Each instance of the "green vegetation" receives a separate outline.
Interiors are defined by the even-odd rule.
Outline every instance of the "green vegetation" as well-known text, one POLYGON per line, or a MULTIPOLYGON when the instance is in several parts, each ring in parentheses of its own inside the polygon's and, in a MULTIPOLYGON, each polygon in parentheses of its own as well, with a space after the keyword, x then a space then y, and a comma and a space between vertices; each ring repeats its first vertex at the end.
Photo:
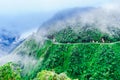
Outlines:
MULTIPOLYGON (((88 79, 95 80, 103 79, 110 80, 118 80, 120 79, 119 75, 120 77, 120 51, 119 53, 120 46, 120 42, 112 43, 68 43, 53 43, 50 41, 46 41, 44 45, 40 47, 34 56, 39 55, 38 61, 36 65, 34 65, 32 69, 29 69, 28 73, 27 73, 23 75, 21 74, 22 79, 24 80, 28 80, 36 78, 36 79, 38 78, 37 74, 41 74, 38 72, 41 72, 43 70, 54 71, 58 74, 65 72, 67 76, 68 75, 71 79, 75 79, 90 80, 88 79)), ((6 76, 4 75, 9 73, 3 73, 2 72, 4 71, 0 71, 3 74, 2 75, 2 76, 6 76)), ((24 69, 20 69, 22 70, 22 73, 24 73, 24 69)), ((6 67, 5 66, 3 67, 2 65, 2 69, 6 67)), ((7 70, 10 68, 6 69, 7 70)), ((16 78, 15 80, 17 80, 16 78)))
POLYGON ((41 70, 55 70, 55 72, 60 73, 64 72, 67 73, 68 76, 74 79, 75 78, 84 79, 82 80, 87 80, 91 79, 94 80, 105 79, 109 80, 109 79, 113 80, 116 79, 116 80, 120 79, 120 61, 120 54, 119 50, 120 48, 120 44, 119 42, 117 43, 98 43, 88 43, 70 44, 53 44, 49 49, 47 52, 48 53, 43 61, 43 63, 41 67, 41 70))
POLYGON ((27 40, 22 43, 23 44, 19 46, 12 52, 20 55, 24 55, 22 56, 27 55, 32 56, 36 58, 39 58, 39 55, 36 55, 36 54, 38 51, 40 47, 40 44, 36 42, 36 40, 32 38, 31 38, 27 40))
POLYGON ((51 35, 48 35, 48 40, 45 41, 43 45, 42 45, 33 38, 31 38, 27 40, 14 51, 14 53, 23 56, 34 57, 32 58, 38 61, 33 66, 32 63, 25 65, 20 63, 22 62, 18 62, 18 65, 20 65, 20 68, 17 67, 17 65, 10 63, 0 67, 0 79, 7 80, 54 80, 71 80, 75 79, 84 80, 119 80, 120 78, 120 46, 119 29, 110 29, 112 33, 110 35, 106 33, 102 33, 102 32, 94 28, 86 28, 79 30, 81 31, 75 32, 72 28, 68 27, 70 28, 64 29, 51 35), (64 79, 60 79, 63 78, 64 76, 64 79), (47 75, 47 79, 46 78, 47 75))
POLYGON ((110 30, 110 34, 108 33, 103 32, 97 29, 98 28, 91 27, 87 27, 87 26, 83 28, 82 28, 78 31, 77 29, 77 31, 73 29, 71 28, 73 27, 68 27, 52 34, 48 35, 49 40, 50 39, 54 39, 56 42, 65 43, 82 43, 95 42, 104 43, 108 43, 113 42, 120 41, 120 36, 119 38, 120 34, 120 29, 116 28, 111 28, 113 29, 109 28, 110 30))
POLYGON ((44 59, 44 55, 47 55, 45 54, 51 45, 53 43, 50 41, 44 41, 46 42, 42 45, 38 42, 32 37, 32 38, 26 40, 19 46, 15 49, 13 53, 19 55, 20 55, 21 59, 27 58, 25 56, 29 57, 37 62, 34 63, 36 64, 31 64, 35 62, 32 62, 32 59, 30 62, 29 59, 24 63, 26 64, 22 63, 25 61, 22 62, 22 60, 17 63, 20 65, 21 69, 21 75, 23 79, 23 80, 27 80, 34 79, 39 71, 40 71, 40 67, 43 59, 44 59))
POLYGON ((8 63, 2 66, 0 66, 0 80, 21 80, 22 79, 20 73, 20 68, 16 65, 12 63, 8 63))
POLYGON ((63 73, 59 74, 59 75, 54 72, 50 71, 48 71, 44 70, 38 73, 36 78, 33 80, 72 80, 66 76, 67 75, 63 73))

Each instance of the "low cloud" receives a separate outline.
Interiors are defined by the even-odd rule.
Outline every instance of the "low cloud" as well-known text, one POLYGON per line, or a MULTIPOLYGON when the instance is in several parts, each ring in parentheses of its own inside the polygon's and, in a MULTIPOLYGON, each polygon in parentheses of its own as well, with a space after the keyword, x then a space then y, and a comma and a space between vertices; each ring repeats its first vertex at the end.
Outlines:
POLYGON ((46 30, 48 34, 53 33, 69 26, 73 26, 72 27, 75 31, 76 29, 79 30, 80 28, 85 26, 86 25, 90 25, 95 27, 99 29, 104 32, 110 33, 108 29, 108 27, 115 27, 120 28, 120 12, 119 8, 120 6, 114 2, 114 3, 105 4, 99 7, 91 9, 91 10, 81 13, 81 12, 74 13, 74 11, 72 15, 70 15, 68 14, 69 17, 65 17, 64 19, 59 19, 59 18, 54 21, 53 23, 51 20, 47 26, 45 25, 43 25, 43 27, 47 27, 46 30))

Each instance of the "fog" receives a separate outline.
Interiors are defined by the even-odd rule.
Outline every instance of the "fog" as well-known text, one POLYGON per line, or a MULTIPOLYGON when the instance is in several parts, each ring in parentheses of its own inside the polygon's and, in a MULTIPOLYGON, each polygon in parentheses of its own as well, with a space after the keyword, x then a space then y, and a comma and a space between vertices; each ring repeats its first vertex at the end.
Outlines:
POLYGON ((0 0, 0 29, 2 28, 21 33, 25 32, 29 30, 32 30, 34 28, 38 28, 42 23, 48 19, 57 12, 61 10, 70 8, 79 7, 84 7, 88 6, 97 7, 101 5, 109 2, 114 2, 111 0, 112 1, 108 0, 96 0, 98 1, 94 0, 18 0, 20 1, 16 0, 0 0))
POLYGON ((0 50, 0 58, 8 54, 8 53, 2 50, 0 50))
MULTIPOLYGON (((65 20, 59 20, 59 19, 54 22, 55 23, 50 23, 50 25, 46 27, 47 26, 42 25, 37 32, 38 33, 35 33, 33 34, 35 39, 36 39, 37 43, 38 42, 44 43, 44 40, 47 38, 44 36, 54 32, 58 31, 69 26, 72 26, 72 29, 76 30, 76 31, 80 29, 80 28, 85 26, 86 24, 93 25, 98 28, 102 31, 110 33, 109 32, 107 29, 107 27, 116 27, 120 28, 120 22, 119 24, 120 18, 120 13, 119 8, 120 6, 118 4, 114 3, 115 4, 109 4, 103 5, 99 7, 92 9, 90 11, 80 14, 79 12, 77 13, 73 13, 75 14, 69 17, 63 19, 65 20), (76 25, 77 24, 79 25, 80 23, 80 26, 75 27, 76 25)), ((17 57, 19 56, 17 55, 10 55, 0 58, 0 62, 1 64, 6 63, 9 61, 18 61, 22 58, 17 57), (15 60, 14 59, 15 57, 15 60), (19 60, 16 60, 17 59, 19 60)), ((25 34, 27 35, 22 36, 21 38, 25 37, 29 35, 29 31, 28 33, 25 34)), ((24 63, 24 60, 23 61, 24 63)))
MULTIPOLYGON (((37 41, 35 42, 40 42, 42 45, 44 42, 45 39, 46 41, 46 35, 53 33, 60 30, 69 27, 67 26, 71 26, 73 30, 77 31, 78 30, 85 26, 85 25, 90 24, 88 25, 93 25, 97 28, 104 32, 110 33, 109 32, 107 29, 107 27, 116 27, 120 28, 120 22, 119 24, 120 18, 120 13, 119 8, 120 6, 114 3, 115 4, 111 4, 103 5, 99 7, 92 9, 89 11, 81 14, 78 12, 79 13, 74 13, 74 15, 68 17, 61 20, 57 19, 54 23, 50 23, 49 26, 46 26, 42 25, 36 33, 32 34, 32 38, 33 38, 37 41)), ((0 58, 0 65, 3 65, 9 62, 18 63, 19 63, 19 62, 25 66, 33 66, 37 63, 38 59, 37 61, 34 57, 26 56, 28 55, 22 56, 21 56, 17 54, 11 53, 13 54, 6 55, 0 58)), ((0 53, 3 54, 3 52, 0 53)), ((27 48, 26 50, 28 50, 27 48)), ((27 34, 28 36, 28 33, 27 34)))
MULTIPOLYGON (((24 55, 25 56, 17 55, 17 54, 8 54, 1 57, 0 57, 0 66, 3 66, 4 64, 11 62, 18 65, 22 69, 23 69, 22 74, 26 74, 29 73, 30 70, 34 69, 34 66, 37 64, 38 60, 35 59, 35 58, 26 55, 24 55)), ((40 60, 39 61, 40 61, 40 60)))
MULTIPOLYGON (((48 34, 53 33, 60 30, 65 28, 69 26, 71 26, 73 30, 77 31, 78 30, 87 25, 96 27, 97 28, 106 33, 110 33, 110 30, 109 32, 108 27, 115 27, 120 28, 120 22, 119 24, 120 18, 120 12, 119 8, 120 6, 118 4, 114 3, 112 4, 108 4, 100 6, 101 7, 94 8, 88 11, 82 13, 80 12, 75 13, 73 12, 72 16, 70 13, 70 15, 68 14, 69 17, 64 16, 66 17, 62 19, 59 19, 59 18, 54 21, 48 20, 49 24, 47 25, 41 25, 45 27, 48 34)), ((40 28, 38 32, 41 32, 41 28, 40 28)))

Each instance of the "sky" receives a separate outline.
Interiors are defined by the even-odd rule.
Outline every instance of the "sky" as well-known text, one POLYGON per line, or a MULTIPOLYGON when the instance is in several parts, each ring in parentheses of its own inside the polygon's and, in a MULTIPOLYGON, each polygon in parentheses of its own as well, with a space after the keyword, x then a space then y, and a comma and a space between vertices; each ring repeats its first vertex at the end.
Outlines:
POLYGON ((4 29, 3 28, 13 31, 19 32, 21 33, 34 30, 38 28, 41 24, 52 16, 57 12, 64 9, 78 7, 98 7, 102 5, 103 5, 117 1, 118 0, 0 0, 0 29, 4 29))
POLYGON ((12 13, 11 14, 15 13, 13 14, 18 13, 16 14, 20 13, 35 12, 44 12, 55 11, 61 9, 73 7, 77 7, 90 6, 99 6, 106 3, 111 2, 116 0, 0 0, 0 13, 6 14, 10 13, 8 14, 12 13))

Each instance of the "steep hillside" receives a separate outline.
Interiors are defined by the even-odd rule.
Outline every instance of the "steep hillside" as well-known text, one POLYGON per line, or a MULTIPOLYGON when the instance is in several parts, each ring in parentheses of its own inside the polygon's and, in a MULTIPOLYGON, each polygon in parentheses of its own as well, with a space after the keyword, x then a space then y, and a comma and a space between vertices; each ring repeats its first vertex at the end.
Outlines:
MULTIPOLYGON (((41 42, 37 42, 36 38, 33 36, 32 36, 27 39, 20 45, 14 50, 12 54, 20 55, 22 58, 15 63, 18 64, 21 70, 21 76, 23 80, 28 80, 32 79, 37 78, 37 74, 43 70, 54 71, 59 74, 62 73, 66 73, 68 77, 69 77, 72 79, 81 79, 86 80, 93 79, 120 79, 119 60, 120 56, 119 54, 120 44, 119 40, 118 42, 105 43, 108 41, 109 41, 109 38, 105 40, 106 42, 68 42, 53 41, 55 40, 50 38, 48 40, 44 40, 44 44, 41 44, 41 42), (24 60, 25 56, 27 56, 30 58, 28 58, 25 60, 24 60), (36 60, 35 63, 32 61, 36 60), (30 57, 33 57, 32 60, 30 57)), ((56 34, 57 36, 55 37, 61 36, 64 40, 63 36, 71 35, 72 32, 69 31, 70 28, 69 27, 67 34, 67 35, 56 34)), ((94 37, 95 38, 99 40, 99 36, 98 39, 96 34, 94 37)), ((69 38, 71 38, 72 40, 72 37, 70 37, 65 40, 70 40, 69 38)), ((100 35, 103 35, 101 32, 100 35)), ((79 41, 81 39, 80 37, 79 41)))
POLYGON ((66 72, 69 77, 73 78, 77 78, 85 80, 94 79, 94 80, 97 79, 120 79, 118 76, 120 75, 119 60, 119 52, 120 44, 119 42, 117 43, 83 43, 69 44, 65 44, 53 43, 52 45, 47 52, 47 53, 44 60, 43 61, 41 68, 41 71, 43 69, 51 70, 55 70, 57 73, 66 72))
MULTIPOLYGON (((26 55, 33 56, 40 56, 35 58, 39 61, 37 61, 36 65, 34 65, 32 69, 28 68, 31 66, 27 66, 28 70, 27 73, 24 73, 24 70, 27 68, 21 68, 22 70, 22 78, 26 80, 33 79, 36 77, 37 73, 43 70, 55 71, 55 72, 59 74, 59 73, 63 73, 63 72, 67 74, 71 79, 81 79, 85 80, 94 79, 92 80, 99 79, 112 79, 110 80, 118 79, 116 80, 120 79, 119 61, 120 55, 119 51, 120 47, 120 42, 110 43, 58 43, 47 40, 43 46, 37 49, 38 51, 33 54, 35 55, 28 54, 26 55)), ((36 45, 34 44, 28 43, 29 47, 32 46, 36 45)))
POLYGON ((120 50, 119 52, 120 46, 120 30, 118 22, 119 22, 119 16, 116 14, 120 13, 115 11, 107 12, 106 10, 102 9, 98 9, 94 8, 96 9, 89 9, 86 11, 82 11, 85 13, 81 15, 81 11, 78 9, 74 11, 74 10, 69 11, 66 13, 61 14, 61 13, 54 17, 44 24, 42 26, 46 27, 45 28, 39 29, 37 33, 29 37, 10 54, 16 55, 21 58, 12 63, 18 64, 21 70, 20 77, 24 80, 38 79, 39 80, 43 79, 49 80, 53 80, 57 78, 63 73, 65 74, 67 79, 64 80, 66 80, 70 78, 72 79, 85 80, 119 80, 120 78, 120 50), (61 15, 63 15, 66 14, 66 15, 61 17, 61 15), (70 16, 68 13, 69 13, 70 11, 70 16), (47 79, 46 79, 46 75, 47 75, 47 79), (56 76, 52 75, 55 74, 56 76))

